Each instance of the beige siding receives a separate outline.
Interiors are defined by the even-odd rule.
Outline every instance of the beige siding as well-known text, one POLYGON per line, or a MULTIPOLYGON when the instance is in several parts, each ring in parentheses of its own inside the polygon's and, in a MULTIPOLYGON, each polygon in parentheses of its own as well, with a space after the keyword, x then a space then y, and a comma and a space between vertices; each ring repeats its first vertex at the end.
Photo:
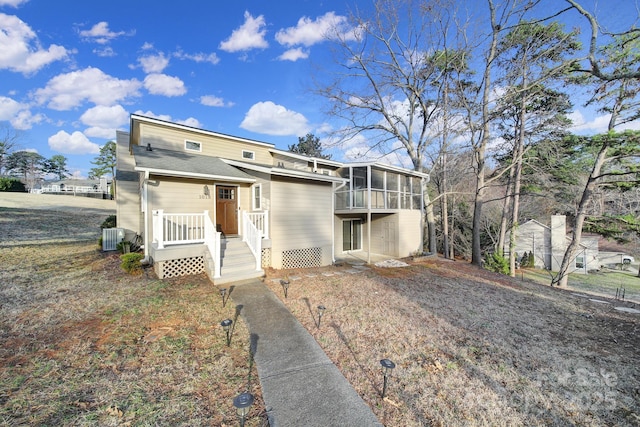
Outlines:
POLYGON ((117 182, 116 212, 117 220, 117 226, 126 230, 128 238, 136 233, 142 234, 143 230, 139 194, 139 183, 130 181, 117 182))
POLYGON ((312 162, 278 154, 273 154, 273 163, 275 166, 282 167, 289 169, 293 169, 305 171, 312 172, 313 166, 312 162))
MULTIPOLYGON (((117 226, 126 229, 126 238, 129 238, 136 233, 143 233, 143 227, 139 191, 140 185, 139 181, 130 181, 116 180, 116 206, 117 226)), ((116 147, 116 168, 118 172, 134 172, 134 158, 129 152, 129 134, 124 132, 117 132, 116 147)))
POLYGON ((420 210, 401 210, 398 215, 398 257, 405 257, 409 256, 417 251, 422 251, 423 235, 423 228, 422 215, 420 210))
POLYGON ((332 199, 332 186, 328 184, 315 183, 290 180, 271 180, 271 235, 273 243, 272 250, 272 264, 274 268, 282 268, 282 252, 286 250, 320 247, 322 251, 322 265, 328 265, 332 263, 332 228, 333 224, 332 199))
MULTIPOLYGON (((272 158, 269 149, 269 145, 254 144, 237 140, 230 138, 219 137, 205 134, 155 125, 140 123, 140 138, 139 145, 145 146, 148 142, 154 147, 176 151, 185 152, 185 140, 201 143, 202 150, 199 154, 249 162, 252 161, 242 158, 242 151, 247 150, 255 153, 255 158, 253 162, 261 164, 272 164, 272 158)), ((187 151, 192 154, 198 154, 198 152, 187 151)))

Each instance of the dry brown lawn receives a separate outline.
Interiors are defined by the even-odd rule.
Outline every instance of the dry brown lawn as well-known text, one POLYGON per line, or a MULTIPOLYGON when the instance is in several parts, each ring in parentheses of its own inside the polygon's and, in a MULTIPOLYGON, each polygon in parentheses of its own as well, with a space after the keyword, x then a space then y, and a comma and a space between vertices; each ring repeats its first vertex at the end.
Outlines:
MULTIPOLYGON (((612 304, 597 303, 568 291, 499 276, 476 268, 466 263, 431 259, 401 269, 372 268, 352 275, 348 266, 286 272, 293 281, 286 300, 278 281, 285 272, 271 271, 265 281, 316 339, 385 426, 568 425, 604 426, 640 425, 640 354, 638 350, 640 315, 615 311, 612 304), (380 399, 382 376, 379 360, 386 357, 396 362, 385 400, 380 399), (316 328, 318 304, 327 306, 320 328, 316 328)), ((248 331, 230 302, 223 309, 217 290, 202 276, 160 281, 151 274, 130 277, 120 269, 118 255, 101 253, 97 248, 98 228, 105 216, 97 212, 61 208, 38 210, 0 207, 0 425, 238 425, 230 400, 247 387, 258 397, 247 426, 267 425, 256 372, 248 353, 248 331), (231 347, 226 347, 219 322, 226 317, 237 320, 231 347)))
POLYGON ((132 276, 121 271, 119 255, 102 253, 98 248, 99 226, 106 216, 77 210, 0 208, 0 425, 102 425, 106 426, 143 425, 238 425, 231 399, 247 388, 257 397, 248 426, 265 426, 266 422, 256 370, 249 356, 248 331, 241 319, 236 318, 233 304, 222 305, 218 290, 203 276, 160 281, 151 274, 132 276), (226 318, 236 319, 231 346, 227 347, 219 322, 226 318))
POLYGON ((640 364, 639 337, 640 315, 618 312, 609 304, 596 303, 565 290, 515 280, 472 267, 468 263, 431 259, 403 268, 374 268, 355 274, 345 273, 349 266, 290 272, 291 284, 286 300, 278 280, 284 273, 271 271, 267 283, 312 334, 383 423, 388 426, 498 426, 569 425, 600 426, 640 425, 640 364), (396 363, 385 400, 380 399, 383 377, 379 361, 387 357, 396 363), (317 329, 317 308, 320 303, 328 308, 317 329))

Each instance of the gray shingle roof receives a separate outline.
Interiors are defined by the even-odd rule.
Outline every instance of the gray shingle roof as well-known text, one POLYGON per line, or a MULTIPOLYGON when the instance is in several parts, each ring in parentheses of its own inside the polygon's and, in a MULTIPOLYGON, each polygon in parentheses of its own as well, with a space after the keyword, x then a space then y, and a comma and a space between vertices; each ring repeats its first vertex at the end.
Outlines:
POLYGON ((154 148, 150 151, 147 151, 146 147, 138 146, 133 146, 133 152, 137 170, 149 170, 159 174, 186 176, 215 177, 224 177, 237 180, 248 180, 253 181, 255 178, 215 157, 187 153, 169 150, 154 148))

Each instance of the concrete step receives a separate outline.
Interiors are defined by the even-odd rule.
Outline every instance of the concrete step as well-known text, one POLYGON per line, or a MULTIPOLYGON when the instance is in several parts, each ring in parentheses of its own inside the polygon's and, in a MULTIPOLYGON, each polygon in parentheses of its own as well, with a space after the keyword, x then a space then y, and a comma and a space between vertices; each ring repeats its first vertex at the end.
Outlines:
POLYGON ((221 278, 214 279, 212 280, 215 285, 230 283, 237 283, 254 280, 257 278, 261 278, 265 275, 263 270, 258 271, 252 270, 254 271, 245 271, 244 273, 230 274, 221 274, 221 278))

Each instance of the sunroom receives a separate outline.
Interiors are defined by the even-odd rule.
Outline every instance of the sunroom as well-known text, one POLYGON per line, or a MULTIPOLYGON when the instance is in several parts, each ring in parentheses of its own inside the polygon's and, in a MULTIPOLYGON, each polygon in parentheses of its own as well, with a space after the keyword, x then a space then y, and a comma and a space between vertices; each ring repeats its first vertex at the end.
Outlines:
POLYGON ((377 258, 405 257, 422 250, 422 239, 423 187, 429 175, 375 163, 358 163, 346 165, 337 170, 337 174, 347 180, 346 184, 337 188, 335 192, 335 225, 336 231, 335 250, 337 259, 356 258, 368 263, 375 262, 377 258))

